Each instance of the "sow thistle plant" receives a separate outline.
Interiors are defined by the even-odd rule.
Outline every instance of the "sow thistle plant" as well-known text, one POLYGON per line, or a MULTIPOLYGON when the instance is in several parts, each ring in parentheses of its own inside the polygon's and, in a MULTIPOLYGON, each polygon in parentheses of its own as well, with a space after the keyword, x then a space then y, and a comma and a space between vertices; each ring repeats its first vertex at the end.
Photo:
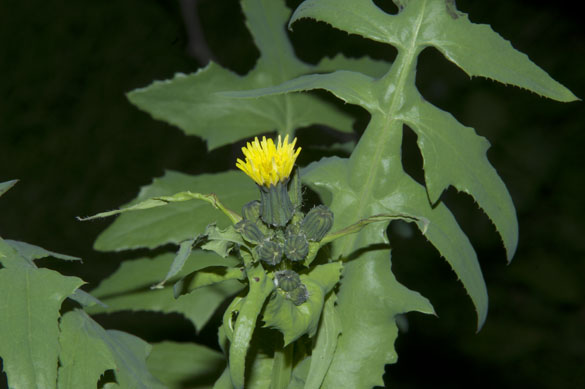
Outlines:
MULTIPOLYGON (((400 0, 397 15, 386 14, 370 0, 306 0, 291 14, 282 0, 241 0, 247 26, 260 52, 256 67, 243 77, 214 63, 190 75, 181 74, 128 93, 129 101, 154 116, 206 140, 210 149, 255 137, 242 150, 243 156, 234 163, 239 170, 194 176, 170 171, 141 189, 136 199, 120 209, 101 213, 84 220, 121 214, 95 241, 96 250, 111 251, 158 248, 163 253, 126 261, 89 294, 81 290, 82 280, 37 267, 34 260, 48 256, 72 259, 25 243, 0 239, 0 295, 11 297, 0 305, 13 321, 0 320, 0 352, 10 388, 93 388, 106 370, 114 373, 101 379, 102 387, 143 388, 184 388, 187 382, 218 389, 265 388, 369 388, 383 384, 384 365, 397 362, 394 343, 398 335, 397 316, 410 312, 435 313, 429 299, 399 283, 392 272, 387 227, 395 218, 413 223, 453 269, 475 306, 479 330, 487 317, 488 293, 473 246, 440 196, 450 186, 471 196, 492 221, 511 261, 517 246, 518 228, 514 206, 504 183, 485 156, 490 142, 423 98, 415 84, 418 55, 427 47, 434 47, 465 73, 520 87, 565 103, 578 99, 486 25, 474 24, 448 0, 400 0), (319 20, 337 29, 397 48, 394 62, 334 57, 309 65, 296 57, 285 30, 301 19, 319 20), (144 311, 182 314, 198 331, 213 321, 219 324, 217 341, 222 353, 197 344, 170 342, 149 344, 133 335, 103 328, 89 315, 121 311, 144 311), (346 103, 361 106, 371 115, 369 123, 348 158, 325 157, 300 169, 294 165, 301 150, 294 136, 296 129, 318 123, 342 132, 352 132, 353 117, 306 91, 324 89, 346 103), (403 126, 413 129, 424 164, 424 183, 417 182, 403 169, 401 157, 403 126), (303 203, 303 183, 319 195, 323 204, 303 203), (61 314, 61 303, 68 297, 82 306, 61 314), (277 138, 256 136, 276 131, 277 138)), ((0 184, 0 195, 15 183, 0 184)))

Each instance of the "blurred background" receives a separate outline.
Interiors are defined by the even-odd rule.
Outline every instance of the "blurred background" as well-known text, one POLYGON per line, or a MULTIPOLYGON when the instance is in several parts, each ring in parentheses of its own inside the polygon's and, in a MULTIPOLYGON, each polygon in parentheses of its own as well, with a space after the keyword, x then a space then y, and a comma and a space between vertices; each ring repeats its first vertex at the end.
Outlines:
MULTIPOLYGON (((83 257, 84 264, 62 263, 49 259, 43 265, 85 279, 88 291, 115 270, 122 259, 140 257, 147 252, 103 253, 92 250, 93 240, 112 220, 80 223, 75 218, 119 207, 168 168, 192 174, 232 169, 237 149, 230 146, 207 152, 205 143, 136 109, 124 98, 127 91, 172 77, 175 72, 191 73, 207 63, 209 56, 223 66, 243 75, 254 66, 258 53, 244 24, 238 0, 199 0, 197 10, 207 48, 190 46, 188 20, 194 13, 174 0, 143 1, 69 0, 22 2, 12 0, 0 2, 0 182, 17 178, 21 181, 0 199, 0 236, 25 241, 58 252, 83 257)), ((476 334, 473 306, 448 266, 422 237, 404 225, 392 225, 389 231, 393 248, 393 268, 400 282, 430 298, 440 318, 409 314, 407 331, 397 339, 398 363, 387 368, 386 385, 399 388, 513 388, 585 388, 585 250, 583 154, 585 113, 581 102, 565 104, 543 99, 532 93, 481 79, 471 79, 432 48, 425 50, 419 59, 417 83, 424 97, 489 139, 492 144, 488 157, 507 184, 516 205, 520 226, 520 244, 514 260, 508 267, 498 234, 470 197, 449 189, 442 198, 455 214, 477 250, 490 295, 490 312, 483 330, 476 334)), ((486 23, 582 99, 585 95, 585 34, 582 14, 572 2, 458 0, 456 5, 476 23, 486 23)), ((367 55, 391 61, 396 52, 391 48, 331 29, 323 23, 300 21, 289 34, 299 57, 309 63, 342 52, 349 56, 367 55)), ((201 342, 215 347, 216 322, 196 336, 190 324, 178 315, 120 315, 96 317, 105 327, 126 330, 151 341, 170 339, 201 342), (140 324, 151 318, 148 329, 140 324)), ((413 132, 406 130, 403 162, 412 175, 420 179, 422 163, 413 132)), ((309 127, 299 132, 300 144, 335 143, 332 133, 309 127)), ((360 109, 347 107, 356 117, 356 139, 369 117, 360 109)), ((374 1, 391 13, 395 7, 386 0, 374 1)), ((318 154, 305 153, 300 164, 310 163, 318 154)), ((301 1, 291 0, 286 2, 293 10, 301 1)))

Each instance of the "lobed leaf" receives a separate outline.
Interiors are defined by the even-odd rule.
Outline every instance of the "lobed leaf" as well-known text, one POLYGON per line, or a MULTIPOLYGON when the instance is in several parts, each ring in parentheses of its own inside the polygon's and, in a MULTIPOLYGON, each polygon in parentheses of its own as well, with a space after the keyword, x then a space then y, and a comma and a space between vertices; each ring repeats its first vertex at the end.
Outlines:
MULTIPOLYGON (((352 118, 332 105, 313 96, 305 95, 265 97, 254 101, 240 101, 222 96, 216 92, 252 89, 274 85, 308 72, 319 71, 320 67, 306 64, 296 58, 284 27, 290 15, 283 1, 267 0, 245 0, 241 3, 246 19, 246 23, 261 54, 254 69, 245 76, 240 76, 214 63, 192 75, 177 74, 172 80, 155 82, 148 87, 129 92, 128 97, 131 102, 157 119, 163 120, 179 127, 188 135, 196 135, 206 139, 211 149, 259 134, 276 130, 281 134, 292 134, 295 129, 313 124, 321 124, 346 132, 352 132, 352 118)), ((352 61, 349 66, 376 73, 380 70, 372 60, 352 61)), ((327 60, 321 68, 346 65, 351 61, 327 60)))
POLYGON ((328 369, 321 388, 328 389, 345 387, 350 388, 370 388, 376 386, 384 386, 382 376, 385 364, 395 362, 397 357, 394 346, 398 331, 395 321, 396 315, 414 310, 432 315, 434 311, 428 300, 398 283, 391 271, 388 250, 377 250, 361 255, 358 259, 345 263, 336 309, 342 324, 342 332, 337 343, 332 361, 328 369))

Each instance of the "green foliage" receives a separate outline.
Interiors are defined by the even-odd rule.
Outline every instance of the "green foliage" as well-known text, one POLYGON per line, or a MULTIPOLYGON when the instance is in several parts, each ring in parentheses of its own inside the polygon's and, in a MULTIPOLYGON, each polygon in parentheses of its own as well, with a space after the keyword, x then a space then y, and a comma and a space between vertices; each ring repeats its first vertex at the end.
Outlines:
MULTIPOLYGON (((219 305, 228 297, 236 293, 244 287, 236 280, 228 280, 196 289, 175 299, 172 288, 152 289, 151 287, 158 284, 171 267, 174 259, 173 254, 165 254, 152 258, 144 258, 123 262, 118 270, 91 292, 93 295, 105 303, 108 307, 96 306, 87 309, 92 314, 97 313, 123 311, 150 311, 166 313, 175 312, 183 315, 192 322, 196 329, 200 329, 207 323, 219 305)), ((235 266, 238 261, 231 257, 222 258, 210 253, 203 252, 198 250, 191 253, 182 270, 167 281, 175 282, 195 271, 214 266, 235 266)))
MULTIPOLYGON (((171 171, 142 188, 136 199, 120 209, 97 214, 82 220, 120 215, 96 240, 95 248, 104 251, 159 248, 159 255, 125 261, 90 294, 80 289, 83 280, 38 267, 34 261, 49 256, 69 261, 80 259, 21 242, 0 239, 0 311, 9 313, 10 320, 0 321, 0 354, 10 387, 65 388, 94 387, 106 371, 113 371, 115 382, 103 382, 103 388, 180 388, 190 385, 219 388, 366 388, 383 385, 384 365, 397 361, 394 343, 398 335, 397 317, 408 312, 435 313, 428 299, 400 284, 392 272, 387 227, 392 220, 412 221, 450 265, 476 306, 479 330, 486 319, 488 302, 486 287, 474 248, 449 209, 441 201, 442 193, 451 186, 471 196, 496 227, 510 262, 518 245, 518 228, 514 206, 505 185, 486 157, 490 142, 423 98, 415 86, 418 56, 427 47, 434 47, 467 74, 514 85, 559 101, 571 101, 577 98, 486 25, 474 24, 448 0, 395 1, 400 11, 395 15, 386 14, 370 0, 305 0, 290 17, 283 0, 242 0, 242 9, 260 56, 254 69, 242 77, 213 63, 193 75, 181 75, 128 93, 130 101, 153 116, 206 140, 210 149, 274 130, 281 135, 293 135, 298 128, 318 123, 346 133, 352 131, 352 117, 312 94, 300 93, 322 88, 346 103, 363 107, 372 117, 349 158, 329 157, 313 162, 301 171, 301 179, 319 194, 324 203, 305 214, 298 171, 269 188, 257 188, 241 171, 193 176, 171 171), (227 306, 218 335, 223 355, 200 345, 163 342, 152 346, 137 337, 115 330, 105 330, 88 315, 128 311, 180 313, 200 331, 224 302, 227 306), (394 63, 336 57, 311 66, 297 59, 284 27, 302 19, 321 21, 343 31, 396 47, 397 55, 394 63), (424 164, 424 184, 417 182, 403 169, 401 155, 404 125, 413 129, 424 164), (61 307, 67 297, 80 304, 83 309, 61 307), (178 246, 176 253, 168 252, 167 244, 178 246), (282 273, 292 277, 279 284, 282 273)), ((0 196, 17 182, 0 183, 0 196)))
POLYGON ((351 61, 341 57, 325 61, 315 66, 308 65, 296 58, 283 26, 289 18, 290 13, 281 1, 265 0, 245 0, 241 2, 247 25, 260 52, 260 57, 254 69, 245 76, 240 76, 212 62, 205 68, 192 75, 177 74, 172 80, 155 82, 149 86, 129 93, 128 98, 132 103, 151 114, 154 118, 164 120, 181 128, 186 134, 199 136, 206 140, 211 149, 242 139, 277 129, 282 134, 292 134, 295 129, 317 123, 346 132, 352 131, 352 118, 328 103, 309 95, 298 95, 270 97, 242 102, 221 96, 216 92, 254 89, 278 84, 303 74, 337 69, 349 64, 369 74, 377 75, 381 68, 377 62, 369 60, 351 61))

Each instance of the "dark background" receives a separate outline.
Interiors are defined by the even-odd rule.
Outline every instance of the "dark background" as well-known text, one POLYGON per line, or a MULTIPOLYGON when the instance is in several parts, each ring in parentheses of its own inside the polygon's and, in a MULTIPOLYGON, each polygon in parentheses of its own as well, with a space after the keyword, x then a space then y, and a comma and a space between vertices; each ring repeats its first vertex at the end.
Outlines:
MULTIPOLYGON (((516 205, 520 224, 520 245, 512 264, 506 267, 504 251, 492 226, 470 198, 451 189, 442 198, 453 210, 477 250, 490 294, 490 313, 482 331, 475 335, 475 315, 472 304, 446 263, 422 237, 395 226, 389 229, 393 246, 393 268, 402 283, 430 298, 441 318, 412 314, 408 316, 408 332, 397 339, 399 362, 387 369, 387 385, 402 388, 457 388, 480 387, 584 388, 585 384, 584 228, 583 181, 583 103, 558 103, 517 88, 503 86, 484 79, 470 79, 433 49, 426 49, 419 59, 417 82, 423 96, 491 140, 488 156, 507 184, 516 205)), ((6 1, 0 2, 0 182, 16 178, 22 181, 0 199, 0 235, 84 258, 84 264, 65 264, 46 259, 44 265, 88 281, 88 290, 116 269, 120 260, 145 253, 101 253, 92 250, 93 240, 111 221, 78 223, 74 218, 117 207, 133 198, 140 187, 169 168, 193 174, 232 168, 235 148, 225 147, 208 154, 203 140, 184 136, 178 129, 154 120, 128 103, 123 94, 157 79, 168 79, 176 72, 195 72, 201 64, 186 53, 187 37, 178 5, 175 1, 103 0, 32 2, 6 1)), ((475 23, 486 23, 581 98, 585 95, 585 44, 582 15, 570 2, 458 0, 458 6, 475 23)), ((199 8, 206 39, 218 63, 244 75, 259 56, 246 29, 237 0, 203 0, 199 8)), ((291 36, 299 57, 311 63, 340 51, 352 56, 365 54, 391 60, 396 52, 391 48, 335 31, 323 24, 300 21, 291 36)), ((198 337, 180 317, 149 316, 153 325, 142 329, 142 315, 118 315, 97 318, 106 327, 128 330, 152 342, 166 338, 173 327, 172 338, 214 344, 215 330, 213 324, 198 337)), ((420 178, 420 158, 413 133, 407 130, 403 158, 408 171, 420 178)), ((300 131, 301 142, 334 141, 316 129, 300 131)), ((368 120, 360 109, 351 110, 358 117, 357 134, 368 120)), ((312 161, 309 152, 301 164, 312 161)), ((300 1, 288 1, 293 8, 300 1)))

